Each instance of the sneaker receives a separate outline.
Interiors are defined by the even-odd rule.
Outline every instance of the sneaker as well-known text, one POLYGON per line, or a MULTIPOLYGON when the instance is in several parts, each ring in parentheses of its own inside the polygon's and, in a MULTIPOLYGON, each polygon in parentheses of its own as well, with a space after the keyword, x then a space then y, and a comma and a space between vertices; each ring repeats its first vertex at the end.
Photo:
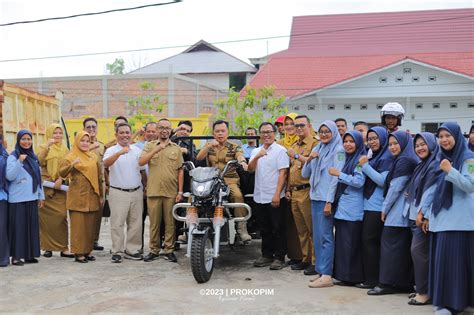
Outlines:
POLYGON ((122 262, 122 258, 121 255, 117 254, 113 254, 115 255, 112 255, 111 262, 114 263, 120 263, 122 262))
POLYGON ((134 254, 131 254, 126 251, 125 250, 124 257, 126 259, 135 260, 140 261, 138 260, 143 260, 143 256, 139 253, 138 252, 134 254))
POLYGON ((150 262, 155 260, 159 258, 159 255, 157 254, 155 254, 151 252, 146 256, 144 257, 144 261, 146 262, 150 262))
POLYGON ((261 257, 254 261, 253 265, 255 266, 253 267, 263 267, 271 265, 273 261, 273 258, 270 258, 262 256, 263 257, 261 257))
POLYGON ((308 286, 311 288, 324 288, 331 287, 334 285, 331 277, 326 277, 320 277, 319 278, 315 280, 310 282, 308 286))
POLYGON ((275 259, 271 264, 269 268, 271 270, 280 270, 286 267, 285 262, 281 260, 277 259, 275 259))
POLYGON ((177 258, 173 252, 165 254, 164 255, 164 259, 165 259, 171 262, 176 262, 178 261, 177 258))

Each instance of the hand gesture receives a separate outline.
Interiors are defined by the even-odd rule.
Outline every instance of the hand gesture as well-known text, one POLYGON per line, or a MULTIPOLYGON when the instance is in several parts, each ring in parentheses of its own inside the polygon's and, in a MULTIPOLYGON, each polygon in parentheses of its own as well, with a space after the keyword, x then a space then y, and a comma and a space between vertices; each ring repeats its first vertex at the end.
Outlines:
POLYGON ((449 173, 451 171, 452 167, 451 163, 447 159, 443 159, 440 163, 440 169, 444 171, 445 173, 449 173))
POLYGON ((289 148, 287 152, 287 153, 290 158, 294 158, 295 154, 295 151, 291 148, 289 148))
POLYGON ((258 158, 265 156, 267 154, 267 150, 266 150, 262 147, 256 155, 255 157, 258 158))
POLYGON ((366 164, 368 161, 368 157, 364 155, 362 156, 361 156, 359 160, 359 164, 362 166, 366 164))
POLYGON ((244 171, 247 171, 248 170, 248 166, 246 162, 245 163, 244 161, 240 163, 244 171))
POLYGON ((180 149, 183 155, 184 154, 188 154, 188 150, 185 148, 181 147, 180 149))
POLYGON ((170 140, 168 138, 166 141, 162 142, 160 142, 156 149, 157 153, 158 152, 162 150, 166 148, 165 147, 169 144, 170 140))
POLYGON ((100 147, 100 146, 99 142, 96 141, 89 146, 89 150, 92 151, 100 147))
POLYGON ((126 154, 130 151, 130 147, 128 146, 126 146, 122 148, 120 152, 121 155, 126 154))
POLYGON ((211 147, 216 148, 220 147, 219 146, 219 142, 218 141, 214 139, 214 141, 213 139, 210 143, 209 141, 211 147))
POLYGON ((329 170, 329 174, 333 176, 339 176, 341 172, 336 168, 335 167, 331 167, 329 170))
POLYGON ((71 166, 74 166, 82 161, 81 160, 78 156, 75 160, 73 160, 71 164, 73 165, 71 166))
POLYGON ((330 216, 332 212, 332 203, 327 202, 324 208, 323 212, 324 216, 330 216))
POLYGON ((319 158, 319 152, 315 151, 312 151, 308 158, 307 162, 308 162, 314 159, 319 158))
POLYGON ((21 162, 25 162, 24 161, 27 157, 27 155, 25 154, 21 154, 19 155, 19 159, 21 162))
POLYGON ((55 144, 55 140, 53 139, 49 139, 47 145, 49 147, 50 147, 55 144))

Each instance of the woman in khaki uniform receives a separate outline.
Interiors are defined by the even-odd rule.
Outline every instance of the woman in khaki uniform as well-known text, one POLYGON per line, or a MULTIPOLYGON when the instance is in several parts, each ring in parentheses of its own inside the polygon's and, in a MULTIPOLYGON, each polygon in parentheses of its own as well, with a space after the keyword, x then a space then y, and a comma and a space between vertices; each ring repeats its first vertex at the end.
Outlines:
POLYGON ((45 199, 45 205, 39 212, 40 234, 40 241, 41 247, 44 251, 43 257, 51 257, 53 251, 60 251, 61 257, 73 258, 75 256, 68 253, 68 228, 66 202, 66 192, 60 190, 63 180, 59 175, 59 164, 61 160, 68 153, 68 149, 62 144, 63 136, 63 128, 58 124, 51 124, 46 131, 46 135, 49 140, 47 144, 39 145, 38 158, 40 162, 42 178, 43 181, 47 181, 54 182, 54 188, 50 188, 44 187, 45 199))
POLYGON ((69 211, 71 222, 71 250, 76 256, 75 262, 85 263, 96 260, 94 256, 90 255, 93 249, 96 212, 101 208, 103 201, 103 192, 100 183, 100 168, 97 156, 93 153, 89 152, 90 138, 88 133, 82 131, 77 133, 74 145, 71 151, 60 164, 59 174, 63 177, 69 176, 70 181, 66 204, 69 211))

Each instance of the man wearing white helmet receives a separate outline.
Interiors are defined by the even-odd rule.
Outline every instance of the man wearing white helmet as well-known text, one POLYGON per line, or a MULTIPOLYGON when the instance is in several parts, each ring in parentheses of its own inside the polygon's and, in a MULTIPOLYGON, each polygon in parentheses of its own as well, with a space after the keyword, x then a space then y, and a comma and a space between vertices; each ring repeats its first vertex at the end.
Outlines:
POLYGON ((382 107, 380 115, 381 115, 381 120, 382 124, 387 128, 390 133, 398 130, 398 126, 401 126, 402 121, 405 113, 405 111, 401 104, 394 102, 389 102, 382 107))

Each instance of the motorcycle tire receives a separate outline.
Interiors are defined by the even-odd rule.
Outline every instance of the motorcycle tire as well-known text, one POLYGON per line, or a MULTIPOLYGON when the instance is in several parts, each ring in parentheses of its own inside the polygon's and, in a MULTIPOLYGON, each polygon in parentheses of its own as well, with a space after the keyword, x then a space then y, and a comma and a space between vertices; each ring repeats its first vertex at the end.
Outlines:
POLYGON ((213 245, 210 236, 210 231, 208 230, 203 234, 197 234, 193 235, 191 247, 191 266, 193 275, 195 279, 198 283, 203 283, 207 282, 211 278, 214 266, 213 245))

